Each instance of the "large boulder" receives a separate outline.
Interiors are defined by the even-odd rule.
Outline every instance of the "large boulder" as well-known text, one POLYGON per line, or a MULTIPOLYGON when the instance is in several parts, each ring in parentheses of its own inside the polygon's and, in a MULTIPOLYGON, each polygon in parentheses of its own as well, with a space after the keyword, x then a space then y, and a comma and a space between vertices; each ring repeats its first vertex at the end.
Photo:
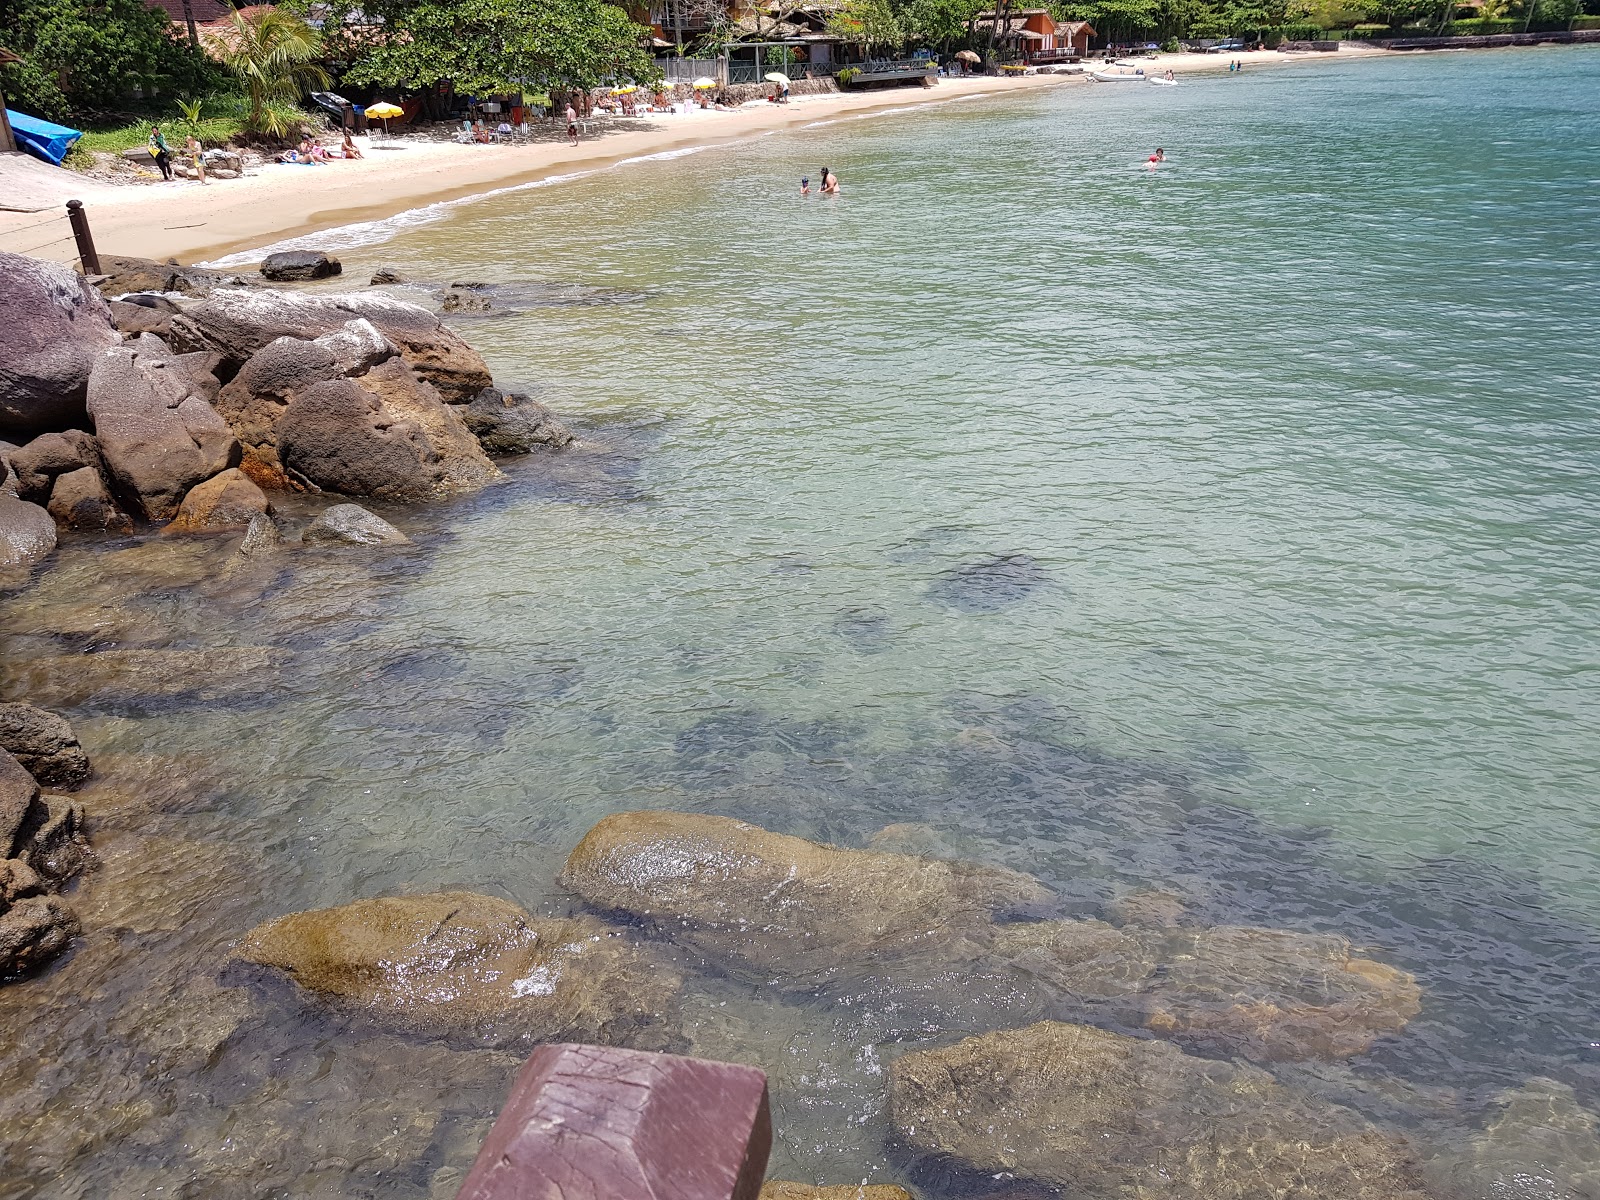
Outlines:
POLYGON ((1408 1142, 1381 1134, 1351 1110, 1293 1093, 1257 1067, 1192 1057, 1167 1042, 1131 1038, 1087 1026, 1045 1022, 1022 1029, 986 1034, 946 1048, 911 1052, 890 1064, 891 1119, 900 1138, 915 1151, 942 1156, 971 1171, 1017 1178, 1090 1200, 1123 1200, 1158 1196, 1172 1200, 1293 1196, 1297 1200, 1428 1200, 1419 1165, 1408 1142))
POLYGON ((522 393, 506 393, 491 387, 483 390, 469 403, 458 407, 467 427, 487 453, 504 455, 525 454, 539 447, 554 449, 569 445, 575 438, 569 428, 556 419, 549 409, 522 393))
POLYGON ((132 533, 132 521, 115 502, 99 469, 92 467, 84 467, 60 475, 54 481, 47 507, 49 513, 61 528, 90 531, 132 533))
POLYGON ((1045 902, 1049 894, 1032 878, 999 868, 869 851, 842 849, 768 831, 725 817, 645 810, 606 817, 589 832, 568 858, 562 877, 564 884, 597 908, 651 921, 721 963, 761 978, 814 978, 854 965, 881 964, 930 944, 944 944, 969 928, 986 926, 996 915, 1045 902))
POLYGON ((111 316, 116 329, 125 335, 134 336, 144 333, 151 333, 164 338, 169 332, 172 316, 181 311, 177 305, 158 295, 141 295, 127 299, 114 299, 109 301, 111 316))
POLYGON ((263 486, 282 489, 292 486, 278 456, 278 422, 294 395, 314 385, 338 379, 341 374, 333 350, 317 341, 291 337, 276 338, 251 356, 220 392, 216 407, 242 444, 242 469, 263 486))
POLYGON ((56 523, 49 512, 37 505, 20 500, 10 493, 0 491, 0 577, 8 576, 17 570, 30 567, 53 551, 57 543, 56 523))
POLYGON ((222 356, 225 373, 236 371, 256 352, 279 337, 314 339, 334 331, 354 319, 365 318, 398 348, 405 360, 450 403, 466 403, 493 382, 482 357, 427 309, 372 292, 317 296, 266 289, 250 290, 222 289, 172 320, 172 339, 176 350, 213 350, 222 356))
POLYGON ((44 787, 74 791, 90 778, 90 764, 70 724, 59 715, 26 703, 2 703, 0 707, 0 747, 11 755, 44 787))
POLYGON ((306 281, 318 280, 342 274, 342 265, 339 260, 319 251, 296 250, 278 252, 268 255, 259 268, 260 274, 268 280, 277 282, 306 281))
POLYGON ((84 468, 99 469, 101 460, 94 436, 79 430, 45 433, 6 455, 17 477, 18 497, 33 503, 44 504, 49 499, 54 481, 60 475, 84 468))
POLYGON ((1344 937, 1268 928, 1223 926, 1210 928, 1116 927, 1092 919, 1007 924, 980 931, 968 944, 983 945, 976 957, 985 970, 1005 970, 1048 996, 1048 1007, 1064 1016, 1096 1011, 1106 1018, 1137 1025, 1211 1051, 1265 1060, 1348 1057, 1366 1051, 1378 1036, 1400 1030, 1420 1009, 1420 989, 1410 973, 1357 954, 1344 937))
POLYGON ((133 293, 175 293, 190 296, 204 296, 217 287, 241 288, 251 286, 255 281, 236 273, 196 267, 181 266, 173 259, 162 261, 136 257, 100 254, 102 274, 94 278, 95 285, 105 296, 120 297, 133 293))
POLYGON ((319 515, 302 533, 302 542, 307 545, 353 545, 364 546, 409 544, 410 539, 396 527, 357 505, 351 504, 333 505, 319 515))
POLYGON ((238 468, 231 468, 194 487, 184 498, 177 515, 163 533, 181 532, 188 533, 228 531, 247 527, 256 516, 270 514, 271 508, 266 496, 258 486, 238 468))
POLYGON ((20 255, 0 251, 0 313, 5 313, 5 334, 0 339, 0 436, 29 435, 77 426, 84 422, 86 390, 90 372, 99 353, 120 341, 105 301, 83 278, 63 266, 20 255))
POLYGON ((385 1024, 422 1034, 495 1039, 573 1040, 620 1044, 663 1043, 682 981, 616 931, 591 918, 538 919, 505 900, 465 891, 370 899, 335 908, 292 914, 252 929, 236 950, 238 959, 283 972, 300 987, 342 1007, 362 1012, 385 1024))
POLYGON ((94 423, 101 454, 118 492, 148 520, 166 520, 175 514, 183 497, 195 485, 239 463, 240 445, 218 413, 197 389, 191 361, 185 362, 166 352, 159 340, 146 337, 102 354, 90 377, 88 411, 94 423))
POLYGON ((277 422, 277 454, 289 478, 325 491, 395 500, 435 499, 476 488, 501 477, 455 411, 442 403, 433 388, 418 378, 402 360, 393 359, 372 368, 358 381, 343 378, 315 384, 294 395, 277 422))

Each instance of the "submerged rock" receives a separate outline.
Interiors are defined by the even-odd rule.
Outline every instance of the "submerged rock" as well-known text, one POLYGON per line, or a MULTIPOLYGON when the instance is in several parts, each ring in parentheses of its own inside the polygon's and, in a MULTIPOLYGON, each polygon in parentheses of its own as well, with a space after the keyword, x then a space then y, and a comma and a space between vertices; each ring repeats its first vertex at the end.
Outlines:
POLYGON ((1024 554, 993 556, 957 567, 940 575, 928 588, 927 595, 934 602, 963 612, 982 613, 999 611, 1021 601, 1051 580, 1050 574, 1036 559, 1024 554))
POLYGON ((7 751, 43 786, 73 791, 87 781, 90 775, 90 764, 70 724, 60 716, 26 703, 0 703, 0 747, 7 751))
POLYGON ((814 975, 856 964, 882 962, 932 941, 941 943, 967 928, 985 925, 997 914, 1045 902, 1050 894, 1030 877, 998 868, 829 846, 775 833, 727 817, 648 811, 613 815, 599 822, 573 851, 562 874, 563 883, 595 907, 655 921, 675 937, 725 964, 766 978, 814 975))
POLYGON ((1029 1027, 970 1038, 948 1048, 907 1053, 890 1065, 890 1104, 894 1129, 907 1145, 985 1174, 1005 1173, 1092 1200, 1123 1200, 1158 1196, 1181 1200, 1291 1196, 1298 1200, 1428 1200, 1417 1159, 1406 1141, 1381 1134, 1350 1109, 1308 1099, 1283 1087, 1259 1068, 1192 1057, 1166 1042, 1136 1039, 1085 1026, 1043 1022, 1029 1027))
POLYGON ((256 645, 199 650, 118 649, 86 654, 46 657, 9 665, 5 672, 4 694, 68 708, 91 703, 98 707, 140 705, 156 702, 266 700, 278 695, 282 670, 290 658, 286 652, 256 645))
POLYGON ((0 338, 0 436, 22 437, 83 425, 88 377, 98 355, 120 341, 105 301, 83 278, 64 266, 21 255, 0 251, 0 313, 5 313, 5 336, 0 338))
POLYGON ((352 504, 333 505, 319 515, 303 532, 302 540, 307 545, 330 544, 362 545, 409 544, 410 540, 397 528, 358 505, 352 504))
POLYGON ((507 901, 464 891, 362 900, 341 907, 289 915, 252 929, 236 951, 241 960, 282 971, 303 989, 406 1030, 426 1034, 569 1040, 650 1046, 664 1044, 682 980, 613 930, 591 918, 537 919, 507 901))
POLYGON ((1408 972, 1353 954, 1347 938, 1255 927, 1173 928, 1116 928, 1099 921, 1073 920, 1006 925, 993 930, 981 961, 987 969, 1005 967, 1052 993, 1064 1016, 1097 1007, 1116 1018, 1213 1051, 1263 1060, 1344 1057, 1364 1052, 1379 1035, 1400 1030, 1420 1009, 1420 988, 1408 972))
POLYGON ((814 1185, 782 1180, 764 1182, 757 1200, 915 1200, 911 1193, 896 1185, 814 1185))
POLYGON ((56 896, 36 895, 22 898, 0 911, 0 978, 26 974, 44 965, 61 954, 79 931, 79 922, 70 908, 56 896))
POLYGON ((1429 1161, 1428 1172, 1438 1192, 1455 1200, 1585 1200, 1600 1195, 1600 1117, 1580 1105, 1572 1088, 1555 1080, 1535 1076, 1520 1087, 1501 1093, 1497 1114, 1463 1151, 1453 1151, 1429 1161))

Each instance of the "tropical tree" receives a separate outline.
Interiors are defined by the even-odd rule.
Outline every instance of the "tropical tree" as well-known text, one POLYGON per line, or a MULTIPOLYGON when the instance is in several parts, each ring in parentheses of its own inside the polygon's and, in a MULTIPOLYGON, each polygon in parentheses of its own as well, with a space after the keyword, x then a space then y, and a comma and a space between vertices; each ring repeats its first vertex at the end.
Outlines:
POLYGON ((899 45, 906 40, 907 31, 889 0, 844 0, 838 11, 828 19, 827 30, 834 36, 867 47, 869 53, 874 49, 899 45))
POLYGON ((279 137, 288 132, 288 123, 274 105, 275 101, 298 101, 307 91, 330 86, 330 76, 317 61, 322 53, 321 36, 295 15, 275 8, 262 8, 249 15, 236 12, 216 42, 216 50, 224 65, 239 77, 245 88, 248 106, 245 124, 248 129, 279 137))

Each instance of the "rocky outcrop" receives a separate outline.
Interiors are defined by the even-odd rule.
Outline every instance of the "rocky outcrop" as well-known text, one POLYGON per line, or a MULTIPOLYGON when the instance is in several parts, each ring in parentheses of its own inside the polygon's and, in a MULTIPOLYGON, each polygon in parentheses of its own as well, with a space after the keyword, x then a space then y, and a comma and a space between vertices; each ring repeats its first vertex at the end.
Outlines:
POLYGON ((889 1067, 892 1123, 906 1145, 987 1175, 1003 1173, 1091 1200, 1120 1200, 1157 1195, 1175 1200, 1214 1200, 1219 1197, 1293 1196, 1298 1200, 1428 1200, 1419 1165, 1408 1142, 1381 1134, 1351 1110, 1292 1093, 1259 1068, 1192 1057, 1167 1042, 1129 1038, 1092 1027, 1045 1022, 1022 1029, 981 1035, 949 1047, 905 1054, 889 1067))
POLYGON ((319 515, 302 533, 302 541, 307 545, 358 545, 409 544, 410 539, 394 526, 357 505, 343 504, 332 506, 319 515))
POLYGON ((505 900, 466 892, 362 900, 340 907, 295 914, 259 925, 237 947, 238 959, 283 972, 303 990, 392 1026, 423 1034, 495 1040, 588 1041, 649 1047, 666 1041, 682 980, 616 932, 591 918, 538 919, 505 900))
POLYGON ((475 489, 501 476, 462 420, 406 363, 393 343, 369 321, 355 318, 312 340, 277 338, 250 357, 219 395, 218 408, 242 441, 244 470, 265 487, 294 486, 404 500, 429 499, 475 489))
POLYGON ((99 469, 101 460, 94 436, 79 430, 45 433, 7 455, 8 459, 17 477, 18 496, 23 500, 42 505, 48 501, 55 479, 60 475, 85 468, 99 469))
POLYGON ((149 333, 165 338, 170 332, 171 317, 181 310, 171 301, 156 295, 138 295, 125 299, 115 299, 108 301, 114 327, 125 336, 137 336, 144 333, 149 333))
POLYGON ((136 342, 105 352, 95 364, 90 380, 88 405, 102 456, 117 491, 147 520, 166 520, 175 514, 184 495, 195 485, 239 463, 240 449, 237 439, 196 385, 196 360, 181 360, 148 334, 136 342))
POLYGON ((164 533, 192 533, 228 531, 247 527, 255 517, 270 514, 271 508, 266 496, 252 480, 237 468, 231 468, 192 488, 184 498, 175 519, 164 529, 164 533))
POLYGON ((0 748, 8 752, 42 786, 71 791, 79 788, 90 777, 90 764, 70 724, 58 715, 26 703, 0 703, 0 748))
POLYGON ((88 376, 99 353, 119 341, 104 300, 84 279, 63 266, 20 255, 0 252, 0 313, 5 313, 5 336, 0 338, 0 435, 19 439, 44 432, 65 429, 83 424, 88 376))
POLYGON ((37 505, 20 500, 10 493, 0 491, 0 577, 28 568, 51 553, 57 545, 56 523, 48 512, 37 505))
POLYGON ((342 271, 342 265, 339 260, 319 251, 283 251, 268 255, 259 268, 260 274, 268 280, 276 282, 313 281, 340 275, 342 271))
POLYGON ((1225 926, 1208 928, 1116 927, 1095 920, 1014 923, 985 931, 974 941, 984 943, 975 960, 988 970, 1005 969, 1049 995, 1053 1009, 1069 1016, 1091 1010, 1215 1052, 1267 1061, 1346 1057, 1366 1051, 1377 1037, 1400 1030, 1420 1009, 1420 989, 1411 974, 1357 954, 1343 937, 1266 928, 1225 926))
POLYGON ((842 849, 770 832, 739 821, 717 816, 649 811, 611 815, 597 824, 571 853, 562 876, 564 884, 597 908, 648 920, 721 963, 763 978, 817 976, 862 963, 882 964, 935 940, 942 943, 968 929, 985 926, 998 914, 1046 901, 1049 895, 1034 879, 998 868, 868 851, 842 849))
POLYGON ((206 300, 173 319, 172 330, 174 349, 211 350, 222 355, 225 374, 240 369, 256 352, 281 336, 310 340, 339 329, 353 319, 366 319, 392 343, 418 375, 436 388, 447 403, 466 403, 493 382, 481 356, 428 310, 374 292, 318 296, 270 290, 223 290, 213 292, 206 300))
POLYGON ((1463 1147, 1456 1145, 1429 1161, 1426 1168, 1438 1194, 1456 1200, 1577 1200, 1600 1196, 1600 1117, 1578 1103, 1575 1091, 1569 1086, 1548 1078, 1534 1077, 1518 1088, 1505 1090, 1497 1099, 1496 1109, 1485 1128, 1463 1147))
POLYGON ((159 261, 137 257, 100 254, 102 274, 93 278, 95 284, 105 296, 118 297, 131 293, 174 293, 194 297, 204 296, 217 287, 241 288, 251 286, 255 281, 236 273, 179 265, 176 260, 159 261))
POLYGON ((0 752, 0 859, 8 859, 15 853, 22 828, 33 812, 40 798, 40 789, 37 781, 10 752, 0 752))
POLYGON ((503 455, 525 454, 539 447, 554 449, 569 445, 575 436, 549 409, 522 393, 506 393, 491 387, 484 390, 458 409, 467 427, 487 453, 503 455))

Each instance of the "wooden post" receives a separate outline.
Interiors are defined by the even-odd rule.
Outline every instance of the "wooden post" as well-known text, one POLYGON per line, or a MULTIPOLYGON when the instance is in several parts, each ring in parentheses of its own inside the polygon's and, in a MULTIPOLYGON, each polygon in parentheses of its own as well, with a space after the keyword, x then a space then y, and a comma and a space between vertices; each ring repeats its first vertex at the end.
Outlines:
POLYGON ((93 241, 87 217, 81 201, 74 199, 67 202, 68 217, 76 243, 81 264, 85 274, 97 275, 103 273, 93 241))

